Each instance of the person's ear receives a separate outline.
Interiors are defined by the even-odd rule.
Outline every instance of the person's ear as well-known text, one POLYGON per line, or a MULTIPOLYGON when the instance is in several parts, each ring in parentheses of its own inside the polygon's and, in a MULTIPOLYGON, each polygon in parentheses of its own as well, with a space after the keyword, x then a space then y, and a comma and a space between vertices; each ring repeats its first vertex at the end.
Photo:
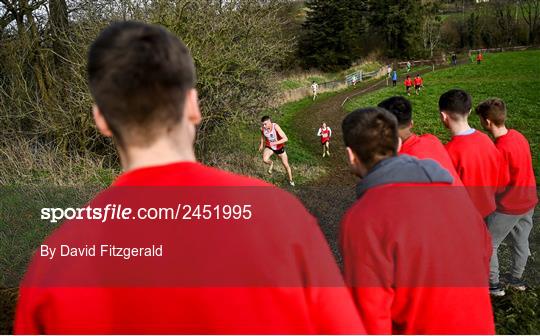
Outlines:
POLYGON ((355 167, 358 165, 359 161, 357 156, 352 150, 350 147, 346 147, 347 157, 350 165, 354 167, 355 167))
POLYGON ((98 130, 103 136, 107 137, 111 137, 114 135, 113 134, 108 124, 97 105, 93 105, 92 110, 93 117, 97 128, 98 130))
POLYGON ((448 114, 442 111, 440 111, 440 118, 443 123, 446 124, 449 117, 448 114))
POLYGON ((199 125, 202 120, 202 116, 200 110, 198 100, 198 95, 197 90, 193 88, 187 91, 184 105, 183 118, 193 125, 199 125))
POLYGON ((398 141, 397 152, 398 153, 400 152, 403 144, 403 142, 401 138, 402 137, 398 137, 398 141))
POLYGON ((414 122, 412 119, 410 123, 410 128, 412 129, 414 126, 414 122))

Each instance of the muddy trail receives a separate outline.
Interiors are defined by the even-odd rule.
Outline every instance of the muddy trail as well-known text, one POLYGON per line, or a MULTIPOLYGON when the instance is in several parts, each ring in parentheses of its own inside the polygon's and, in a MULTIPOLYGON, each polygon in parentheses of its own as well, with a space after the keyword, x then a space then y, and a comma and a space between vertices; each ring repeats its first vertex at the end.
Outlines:
MULTIPOLYGON (((352 98, 360 96, 386 87, 386 79, 357 84, 357 88, 336 94, 317 101, 308 108, 299 112, 295 119, 297 127, 296 133, 304 143, 309 144, 309 148, 312 152, 322 156, 322 150, 319 139, 316 135, 318 129, 323 121, 332 129, 332 137, 330 147, 331 156, 322 158, 322 164, 326 171, 325 175, 312 182, 298 186, 292 190, 302 201, 312 214, 318 218, 320 226, 337 260, 341 265, 341 256, 339 252, 339 227, 341 219, 347 210, 355 202, 355 187, 358 179, 350 173, 347 163, 341 128, 341 123, 346 114, 343 106, 345 102, 352 98)), ((431 68, 414 72, 422 74, 432 71, 431 68)))

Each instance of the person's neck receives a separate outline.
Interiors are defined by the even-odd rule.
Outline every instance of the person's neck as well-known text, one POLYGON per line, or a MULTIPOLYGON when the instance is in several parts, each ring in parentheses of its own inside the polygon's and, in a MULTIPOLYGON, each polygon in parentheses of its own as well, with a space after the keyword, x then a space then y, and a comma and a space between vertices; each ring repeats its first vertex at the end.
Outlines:
POLYGON ((491 130, 491 132, 493 136, 495 139, 505 135, 508 133, 508 128, 507 130, 506 126, 502 126, 500 127, 493 127, 491 130))
POLYGON ((403 143, 410 138, 413 134, 413 133, 410 128, 406 128, 404 129, 400 129, 399 131, 399 135, 403 143))
POLYGON ((122 168, 125 172, 141 168, 166 165, 178 162, 196 162, 195 154, 190 141, 187 146, 180 145, 180 143, 167 138, 162 138, 157 140, 147 147, 131 147, 126 150, 120 150, 120 156, 122 168))
POLYGON ((450 123, 449 128, 451 132, 454 136, 462 133, 471 129, 470 125, 469 125, 467 120, 461 120, 459 121, 454 121, 450 123))

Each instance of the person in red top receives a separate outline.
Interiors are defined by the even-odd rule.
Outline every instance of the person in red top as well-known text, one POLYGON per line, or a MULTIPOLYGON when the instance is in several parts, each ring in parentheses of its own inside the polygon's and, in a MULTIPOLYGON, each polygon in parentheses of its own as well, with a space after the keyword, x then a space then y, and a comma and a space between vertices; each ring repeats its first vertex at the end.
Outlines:
POLYGON ((480 65, 483 60, 483 55, 480 51, 477 55, 476 60, 478 65, 480 65))
POLYGON ((326 155, 330 156, 329 146, 330 144, 330 139, 332 135, 332 130, 327 126, 325 122, 324 121, 318 131, 317 136, 321 137, 321 143, 323 148, 323 152, 322 156, 325 157, 326 155))
POLYGON ((405 78, 404 84, 406 88, 406 92, 409 97, 411 93, 411 89, 413 85, 413 82, 410 76, 411 75, 407 75, 406 80, 405 78))
POLYGON ((529 246, 529 237, 533 224, 534 209, 538 201, 536 186, 536 181, 533 169, 531 152, 529 142, 521 133, 513 129, 508 129, 505 125, 507 114, 506 104, 501 99, 493 98, 483 102, 476 107, 476 112, 479 116, 483 127, 495 138, 495 145, 504 158, 507 165, 510 177, 509 183, 497 196, 497 209, 488 219, 488 226, 492 235, 493 245, 493 253, 490 265, 490 285, 492 294, 500 296, 506 294, 499 281, 499 269, 497 251, 500 244, 509 234, 513 242, 512 244, 513 262, 511 272, 504 279, 508 285, 519 290, 526 290, 526 285, 522 278, 530 251, 529 246))
POLYGON ((452 138, 445 146, 456 170, 482 217, 486 218, 496 210, 495 194, 500 186, 506 185, 509 177, 504 163, 504 159, 491 140, 487 135, 470 127, 468 121, 472 105, 472 98, 466 91, 454 89, 442 94, 439 100, 439 110, 442 123, 452 132, 452 138))
POLYGON ((421 89, 423 86, 423 80, 420 75, 421 74, 417 74, 415 78, 414 77, 415 92, 418 96, 421 89))
POLYGON ((464 186, 460 178, 455 169, 446 149, 437 137, 431 134, 417 135, 411 131, 414 125, 412 117, 412 106, 409 100, 400 96, 395 96, 382 101, 378 106, 385 109, 393 114, 396 118, 398 122, 398 133, 401 139, 402 143, 399 153, 414 156, 420 159, 432 159, 436 161, 451 174, 454 180, 453 183, 454 186, 464 186))
POLYGON ((396 117, 382 108, 367 108, 352 112, 344 119, 342 127, 350 168, 361 179, 356 189, 358 199, 344 217, 341 224, 341 244, 346 282, 350 285, 366 329, 371 334, 491 334, 495 332, 488 287, 488 269, 491 246, 489 232, 464 189, 452 187, 452 176, 434 160, 422 160, 406 155, 396 155, 399 143, 396 117))
POLYGON ((129 202, 140 202, 144 207, 165 205, 171 198, 197 202, 233 202, 239 198, 253 205, 249 223, 222 222, 225 218, 204 222, 188 217, 178 221, 136 221, 123 223, 114 220, 104 223, 87 220, 71 220, 63 223, 41 246, 59 246, 65 244, 76 247, 98 242, 102 244, 123 243, 126 248, 158 238, 165 239, 161 257, 134 257, 128 260, 99 257, 42 257, 38 251, 33 259, 20 289, 14 328, 17 334, 312 334, 365 333, 349 292, 316 221, 295 197, 262 181, 229 173, 197 163, 193 147, 197 125, 201 120, 197 96, 194 64, 187 47, 169 32, 161 27, 134 22, 120 22, 107 27, 90 47, 88 65, 89 86, 96 103, 93 113, 97 128, 105 136, 114 138, 124 171, 110 187, 89 203, 95 207, 119 194, 130 196, 129 202))

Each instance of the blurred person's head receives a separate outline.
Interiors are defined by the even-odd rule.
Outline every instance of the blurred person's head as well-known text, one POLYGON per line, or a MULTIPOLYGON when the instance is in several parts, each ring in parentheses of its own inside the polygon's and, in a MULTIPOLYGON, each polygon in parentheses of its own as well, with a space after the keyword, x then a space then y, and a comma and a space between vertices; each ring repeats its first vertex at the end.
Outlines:
POLYGON ((505 128, 505 124, 507 116, 507 110, 504 101, 498 98, 491 98, 481 103, 477 106, 475 110, 480 119, 481 124, 483 128, 493 134, 496 129, 505 128))
POLYGON ((414 125, 412 117, 412 106, 409 100, 401 96, 395 96, 384 100, 378 104, 378 107, 383 108, 391 113, 396 117, 398 125, 398 133, 402 141, 404 141, 410 137, 412 133, 411 130, 414 125))
POLYGON ((147 165, 154 161, 194 160, 193 147, 197 126, 201 120, 196 88, 196 77, 194 63, 189 51, 183 42, 162 27, 136 22, 123 22, 112 24, 103 30, 91 46, 88 55, 88 70, 89 86, 95 102, 93 113, 98 130, 107 137, 114 137, 124 168, 129 168, 133 165, 147 165), (144 155, 146 163, 133 163, 140 160, 144 155))
POLYGON ((383 160, 397 155, 398 149, 400 142, 398 135, 397 121, 394 115, 384 109, 377 107, 358 109, 346 116, 342 123, 343 136, 346 147, 350 167, 352 172, 360 177, 365 177, 370 170, 378 163, 383 160))
POLYGON ((472 106, 472 97, 468 93, 463 90, 457 89, 453 89, 444 93, 439 100, 439 109, 441 121, 447 128, 451 128, 452 124, 459 123, 467 123, 472 106))

